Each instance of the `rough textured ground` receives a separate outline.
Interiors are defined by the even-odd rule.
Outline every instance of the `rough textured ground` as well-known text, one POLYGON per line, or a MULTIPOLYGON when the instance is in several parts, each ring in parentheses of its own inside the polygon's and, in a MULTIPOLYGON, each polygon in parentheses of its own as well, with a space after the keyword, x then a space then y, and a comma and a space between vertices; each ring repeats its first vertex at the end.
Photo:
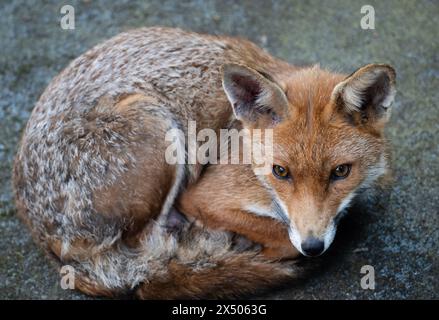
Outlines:
POLYGON ((23 1, 1 1, 0 6, 0 260, 0 298, 45 298, 58 299, 85 298, 81 295, 60 289, 55 271, 32 242, 27 231, 15 216, 10 184, 11 164, 21 131, 35 102, 47 84, 69 61, 95 44, 124 30, 136 27, 157 25, 176 26, 203 32, 238 35, 248 38, 268 49, 271 53, 294 63, 320 63, 323 67, 350 72, 361 65, 371 62, 385 62, 394 65, 398 73, 398 93, 391 123, 387 131, 394 144, 395 186, 389 200, 383 199, 377 208, 365 212, 356 211, 343 224, 332 248, 323 259, 321 270, 308 280, 261 297, 266 298, 331 298, 352 299, 439 298, 439 268, 438 259, 439 237, 439 106, 438 33, 439 5, 438 1, 279 1, 243 1, 239 4, 229 1, 140 1, 70 1, 76 9, 76 31, 64 31, 59 27, 60 5, 58 1, 23 1), (372 4, 376 12, 376 30, 362 30, 360 26, 360 7, 365 4, 372 4), (360 267, 365 264, 372 265, 376 273, 376 290, 363 290, 360 286, 360 267))

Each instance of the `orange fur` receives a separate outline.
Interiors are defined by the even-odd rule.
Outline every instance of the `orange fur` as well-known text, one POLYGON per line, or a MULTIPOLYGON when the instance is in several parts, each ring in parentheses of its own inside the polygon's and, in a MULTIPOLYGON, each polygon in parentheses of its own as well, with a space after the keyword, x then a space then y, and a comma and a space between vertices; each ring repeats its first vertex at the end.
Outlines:
MULTIPOLYGON (((293 73, 279 84, 284 90, 288 102, 285 119, 273 127, 274 141, 274 156, 273 163, 288 169, 291 175, 290 179, 283 181, 269 175, 258 179, 248 165, 214 165, 208 168, 198 183, 182 195, 179 202, 179 209, 187 215, 195 217, 208 227, 229 230, 242 235, 264 246, 263 253, 272 258, 296 257, 298 253, 290 242, 290 238, 297 249, 301 251, 301 244, 293 237, 299 238, 302 242, 310 237, 331 243, 331 228, 335 228, 334 222, 341 209, 344 200, 364 186, 368 180, 380 176, 374 170, 386 170, 381 160, 387 157, 387 148, 383 133, 385 119, 374 108, 381 106, 365 106, 366 117, 360 112, 349 113, 343 101, 338 98, 341 86, 356 81, 371 69, 383 67, 379 65, 369 65, 347 78, 343 75, 330 73, 317 67, 305 69, 293 73), (270 186, 284 207, 287 215, 284 220, 261 216, 246 209, 253 206, 269 208, 274 196, 266 191, 266 185, 270 186), (331 172, 336 166, 347 163, 351 165, 351 171, 348 178, 338 181, 330 181, 331 172), (293 231, 297 235, 289 236, 289 231, 293 231)), ((389 68, 388 75, 393 85, 394 70, 389 68)), ((279 110, 279 106, 273 101, 273 110, 279 110)), ((246 125, 245 118, 241 121, 246 125)))

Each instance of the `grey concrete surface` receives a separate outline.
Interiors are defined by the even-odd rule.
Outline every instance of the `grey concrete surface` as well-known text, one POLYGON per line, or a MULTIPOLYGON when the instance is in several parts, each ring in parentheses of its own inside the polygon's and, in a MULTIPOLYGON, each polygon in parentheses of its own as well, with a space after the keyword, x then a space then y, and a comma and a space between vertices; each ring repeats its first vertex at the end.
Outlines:
POLYGON ((12 161, 21 132, 36 101, 50 80, 72 59, 99 42, 127 29, 143 26, 164 25, 217 34, 228 34, 246 37, 266 48, 273 54, 294 63, 303 64, 319 63, 324 67, 349 73, 359 66, 372 62, 384 62, 394 65, 398 74, 398 92, 388 133, 394 148, 395 185, 389 197, 383 197, 377 206, 364 210, 355 210, 341 226, 332 248, 321 260, 321 267, 306 280, 258 297, 280 299, 360 299, 439 298, 438 278, 439 220, 439 95, 438 42, 439 2, 435 0, 409 1, 239 1, 180 1, 176 0, 146 1, 68 1, 76 8, 76 29, 70 32, 59 27, 61 1, 29 1, 19 0, 0 3, 0 297, 4 299, 81 299, 84 295, 60 289, 58 275, 33 243, 27 231, 15 216, 10 183, 12 161), (365 4, 374 5, 376 17, 376 30, 360 29, 360 7, 365 4), (363 290, 360 285, 362 265, 370 265, 375 268, 376 290, 363 290))

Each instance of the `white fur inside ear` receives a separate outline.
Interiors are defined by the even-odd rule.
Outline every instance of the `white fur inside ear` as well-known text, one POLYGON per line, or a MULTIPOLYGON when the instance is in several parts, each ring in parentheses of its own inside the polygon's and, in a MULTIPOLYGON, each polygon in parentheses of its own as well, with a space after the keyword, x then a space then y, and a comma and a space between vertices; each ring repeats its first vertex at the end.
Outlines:
MULTIPOLYGON (((374 86, 384 71, 380 70, 373 70, 365 73, 353 79, 348 79, 344 82, 340 84, 342 92, 342 97, 348 110, 351 111, 357 111, 361 110, 364 102, 365 94, 370 87, 374 86)), ((381 104, 382 107, 387 108, 392 104, 396 91, 393 84, 389 84, 389 87, 381 104)))
POLYGON ((274 98, 274 95, 272 90, 268 90, 268 88, 262 86, 262 90, 259 93, 256 99, 255 104, 261 106, 265 106, 271 104, 274 98))
POLYGON ((387 109, 388 108, 391 106, 394 100, 396 94, 396 90, 394 86, 391 86, 388 94, 384 100, 382 104, 383 107, 387 109))
POLYGON ((270 125, 278 123, 283 117, 287 111, 288 105, 287 99, 283 91, 278 85, 267 78, 263 75, 256 71, 240 65, 225 65, 222 83, 227 97, 232 106, 235 117, 240 120, 254 123, 260 120, 264 121, 265 125, 270 125))
POLYGON ((363 98, 365 90, 374 84, 378 76, 373 73, 367 73, 358 78, 354 79, 347 84, 343 92, 343 98, 348 108, 352 109, 352 111, 356 110, 360 110, 363 103, 363 98))

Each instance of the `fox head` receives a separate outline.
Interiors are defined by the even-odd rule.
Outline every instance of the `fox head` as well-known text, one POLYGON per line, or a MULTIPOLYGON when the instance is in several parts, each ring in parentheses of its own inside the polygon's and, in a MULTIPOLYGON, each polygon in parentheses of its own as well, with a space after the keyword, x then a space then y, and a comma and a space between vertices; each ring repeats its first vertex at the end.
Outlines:
POLYGON ((334 238, 339 218, 356 194, 386 172, 386 144, 383 131, 390 114, 390 108, 395 92, 395 71, 391 66, 380 64, 370 64, 359 69, 349 76, 330 73, 317 67, 299 70, 276 80, 276 75, 268 75, 241 65, 228 65, 224 66, 223 86, 227 96, 232 105, 236 118, 247 128, 271 128, 273 133, 273 153, 272 174, 259 176, 262 183, 272 194, 278 215, 287 224, 292 244, 304 255, 315 256, 322 254, 330 245, 334 238))

